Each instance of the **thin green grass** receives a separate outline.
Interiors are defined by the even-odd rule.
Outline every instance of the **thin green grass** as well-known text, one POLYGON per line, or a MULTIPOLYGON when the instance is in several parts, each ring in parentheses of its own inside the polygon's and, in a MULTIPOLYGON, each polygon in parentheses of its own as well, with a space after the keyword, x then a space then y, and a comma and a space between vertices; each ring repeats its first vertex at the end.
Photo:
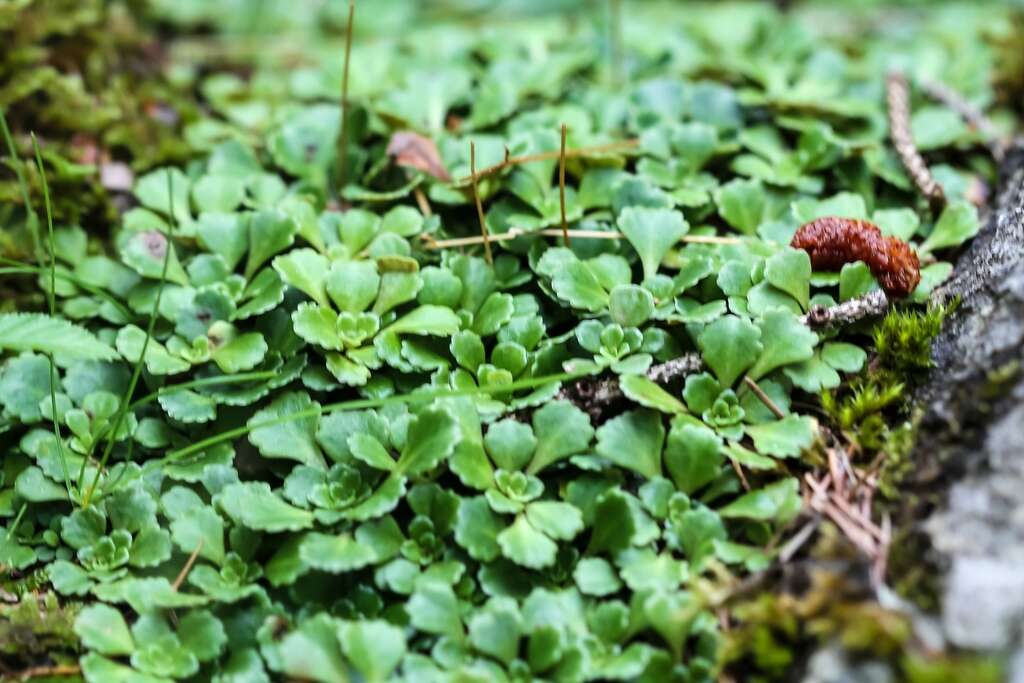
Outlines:
POLYGON ((32 237, 34 251, 38 261, 42 261, 42 254, 38 226, 38 217, 32 207, 28 184, 25 178, 21 161, 18 156, 6 119, 4 110, 0 109, 0 126, 11 160, 11 165, 16 175, 26 213, 26 224, 32 237))
MULTIPOLYGON (((40 175, 48 230, 49 266, 50 281, 47 290, 47 299, 50 317, 56 317, 56 254, 51 203, 46 175, 42 160, 41 151, 34 132, 31 136, 38 171, 40 175)), ((56 395, 56 386, 58 380, 54 358, 52 353, 46 353, 49 364, 49 390, 51 402, 51 417, 54 434, 56 438, 61 466, 69 502, 73 503, 74 499, 64 446, 59 425, 56 395)))
MULTIPOLYGON (((87 508, 100 478, 111 456, 117 440, 117 436, 129 408, 129 404, 142 373, 149 344, 153 335, 168 271, 170 256, 173 246, 171 240, 176 224, 173 201, 173 176, 168 171, 167 176, 170 220, 168 234, 164 235, 166 244, 160 279, 153 307, 149 317, 145 338, 128 386, 120 403, 118 411, 110 429, 107 434, 106 445, 95 474, 83 498, 82 508, 87 508)), ((84 458, 80 476, 84 476, 85 465, 89 458, 84 458)), ((129 439, 129 447, 133 443, 129 439)))

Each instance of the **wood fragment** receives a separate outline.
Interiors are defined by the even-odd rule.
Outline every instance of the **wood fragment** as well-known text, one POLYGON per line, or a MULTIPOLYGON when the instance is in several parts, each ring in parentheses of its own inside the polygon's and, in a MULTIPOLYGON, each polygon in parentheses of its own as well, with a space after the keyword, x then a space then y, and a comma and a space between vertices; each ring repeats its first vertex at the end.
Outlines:
POLYGON ((493 264, 493 257, 490 243, 490 239, 483 210, 482 203, 479 194, 475 161, 475 143, 470 140, 470 162, 472 178, 472 189, 478 215, 482 240, 485 250, 485 257, 488 264, 493 264))
POLYGON ((564 242, 566 247, 570 247, 570 240, 566 215, 565 188, 565 163, 567 128, 564 122, 561 126, 561 141, 559 163, 559 187, 560 205, 561 223, 564 242))
POLYGON ((849 300, 828 308, 817 306, 812 307, 808 313, 800 317, 800 322, 812 328, 819 328, 849 324, 865 318, 880 315, 886 312, 891 303, 883 290, 875 290, 861 297, 849 300))
POLYGON ((49 677, 67 677, 79 675, 81 672, 79 665, 69 664, 63 665, 44 665, 31 667, 21 671, 16 674, 17 680, 24 681, 28 681, 36 678, 49 677))
POLYGON ((343 69, 341 100, 341 116, 339 137, 337 143, 337 149, 339 188, 343 190, 347 183, 348 163, 348 133, 349 105, 348 90, 352 39, 355 10, 355 0, 349 0, 348 22, 346 28, 346 40, 343 69))
POLYGON ((386 149, 386 154, 392 157, 397 165, 421 171, 439 180, 446 182, 451 181, 451 176, 443 164, 435 142, 431 139, 412 131, 398 131, 392 134, 386 149))
POLYGON ((745 375, 743 379, 744 383, 765 406, 779 419, 784 419, 786 415, 771 399, 756 382, 748 376, 745 375))
MULTIPOLYGON (((489 235, 486 241, 495 242, 505 241, 527 236, 564 237, 564 232, 560 229, 527 230, 513 227, 506 232, 489 235)), ((737 237, 703 235, 685 235, 679 240, 684 243, 711 244, 742 244, 745 238, 737 237)), ((440 249, 482 244, 485 240, 483 236, 470 236, 443 240, 433 240, 428 249, 440 249)), ((584 239, 624 239, 624 235, 617 231, 609 231, 574 229, 568 229, 568 237, 584 239)))
POLYGON ((938 81, 924 81, 920 83, 922 89, 928 97, 948 107, 954 111, 969 125, 976 129, 984 136, 986 145, 997 162, 1001 161, 1005 155, 1006 147, 993 123, 984 112, 975 106, 957 91, 938 81))
POLYGON ((937 206, 945 203, 944 191, 935 179, 914 142, 910 124, 910 95, 909 86, 905 76, 900 71, 893 71, 888 74, 886 88, 890 136, 899 157, 907 173, 924 197, 937 206))
MULTIPOLYGON (((504 160, 489 167, 482 168, 475 174, 477 178, 485 178, 501 171, 508 167, 539 161, 557 160, 561 154, 560 150, 547 151, 512 157, 506 146, 504 160)), ((629 139, 596 146, 565 150, 565 157, 569 158, 593 156, 627 150, 639 145, 639 139, 629 139)), ((472 170, 470 175, 459 179, 455 182, 455 186, 463 186, 474 181, 472 170)))
POLYGON ((197 559, 198 555, 202 548, 204 543, 204 539, 200 538, 195 550, 191 554, 172 584, 172 590, 176 592, 183 583, 197 559))

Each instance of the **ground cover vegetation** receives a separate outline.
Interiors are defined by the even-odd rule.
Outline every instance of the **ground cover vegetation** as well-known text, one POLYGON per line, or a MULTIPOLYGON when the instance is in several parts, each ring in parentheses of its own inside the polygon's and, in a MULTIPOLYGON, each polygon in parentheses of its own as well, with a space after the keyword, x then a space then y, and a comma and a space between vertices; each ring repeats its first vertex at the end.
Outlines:
POLYGON ((782 680, 812 643, 837 636, 850 649, 896 659, 909 681, 941 680, 953 668, 974 681, 997 675, 991 662, 932 660, 914 653, 905 620, 822 575, 801 599, 751 595, 748 582, 800 552, 794 533, 817 534, 814 553, 852 546, 883 583, 891 538, 883 501, 897 498, 914 433, 908 393, 946 309, 928 300, 950 273, 957 250, 975 235, 996 173, 992 132, 927 93, 938 82, 992 115, 998 133, 1014 125, 996 87, 1014 15, 1000 6, 944 6, 926 11, 814 9, 788 16, 767 5, 588 4, 561 14, 558 3, 520 2, 483 12, 481 3, 360 2, 310 2, 304 11, 249 0, 60 3, 22 0, 0 10, 6 119, 0 211, 4 313, 0 314, 0 565, 4 570, 0 654, 5 669, 131 683, 179 680, 642 681, 782 680), (788 246, 800 225, 829 216, 866 220, 912 247, 920 259, 920 282, 906 299, 886 299, 869 264, 854 260, 835 272, 814 271, 808 252, 788 246), (906 74, 910 135, 942 197, 926 197, 890 137, 887 75, 906 74), (834 495, 858 511, 835 513, 834 495))

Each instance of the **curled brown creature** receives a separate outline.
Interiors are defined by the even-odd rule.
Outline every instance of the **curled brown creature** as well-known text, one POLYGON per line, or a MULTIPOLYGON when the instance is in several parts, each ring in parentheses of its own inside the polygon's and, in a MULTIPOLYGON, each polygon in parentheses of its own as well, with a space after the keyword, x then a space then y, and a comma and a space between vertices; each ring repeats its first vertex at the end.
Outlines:
POLYGON ((867 221, 835 217, 823 217, 805 224, 798 229, 791 242, 792 247, 808 251, 814 269, 829 270, 838 270, 847 263, 864 261, 889 297, 904 298, 914 291, 920 281, 920 263, 917 255, 906 242, 894 237, 884 237, 877 226, 867 221))

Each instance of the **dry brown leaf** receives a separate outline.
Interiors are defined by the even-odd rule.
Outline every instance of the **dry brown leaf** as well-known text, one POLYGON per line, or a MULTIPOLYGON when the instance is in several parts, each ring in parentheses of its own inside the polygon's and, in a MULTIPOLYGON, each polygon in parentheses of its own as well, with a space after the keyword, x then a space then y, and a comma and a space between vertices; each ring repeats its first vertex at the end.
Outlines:
POLYGON ((432 140, 412 131, 399 131, 392 135, 387 148, 387 155, 394 157, 396 164, 422 171, 442 181, 450 181, 451 177, 441 161, 439 153, 435 144, 432 140))

